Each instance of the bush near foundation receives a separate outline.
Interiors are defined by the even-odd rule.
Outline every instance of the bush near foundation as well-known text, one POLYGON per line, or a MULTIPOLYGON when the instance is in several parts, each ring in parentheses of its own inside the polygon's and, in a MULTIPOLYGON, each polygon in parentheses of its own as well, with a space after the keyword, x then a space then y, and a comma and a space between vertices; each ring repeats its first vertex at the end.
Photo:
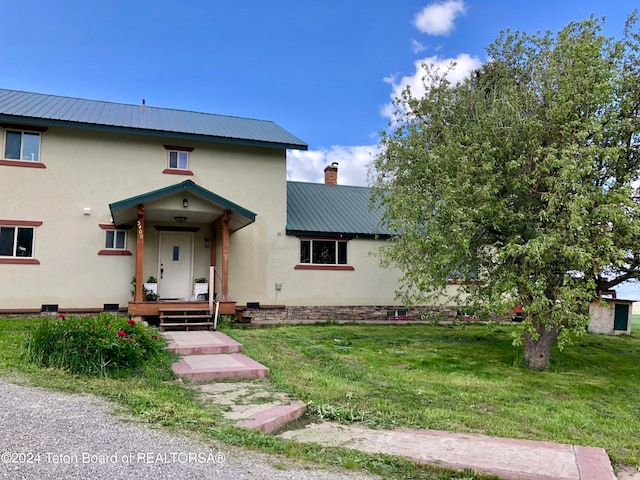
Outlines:
POLYGON ((101 376, 126 376, 134 374, 146 363, 157 362, 167 355, 165 348, 166 344, 155 329, 117 315, 104 313, 97 316, 84 318, 72 317, 45 318, 36 329, 32 331, 24 341, 22 355, 27 362, 40 366, 57 368, 76 373, 101 376))

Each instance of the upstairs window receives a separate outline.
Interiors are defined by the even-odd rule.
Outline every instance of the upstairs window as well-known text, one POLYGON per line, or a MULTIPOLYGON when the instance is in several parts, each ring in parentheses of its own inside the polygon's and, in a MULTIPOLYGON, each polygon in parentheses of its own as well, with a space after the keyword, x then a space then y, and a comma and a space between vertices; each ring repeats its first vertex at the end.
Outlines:
POLYGON ((27 258, 33 257, 34 237, 35 227, 9 226, 0 226, 0 257, 11 257, 16 258, 20 257, 27 258))
POLYGON ((329 265, 347 265, 347 241, 320 239, 302 239, 300 242, 300 264, 329 265))
POLYGON ((39 162, 40 154, 40 132, 12 130, 5 130, 5 139, 4 158, 8 160, 18 160, 35 162, 39 162))
POLYGON ((170 150, 168 153, 169 155, 169 163, 168 168, 173 169, 188 170, 188 160, 189 152, 183 151, 170 150))
POLYGON ((167 150, 168 160, 168 167, 162 172, 167 174, 188 175, 194 175, 189 168, 189 154, 195 149, 192 147, 170 145, 164 145, 165 150, 167 150))

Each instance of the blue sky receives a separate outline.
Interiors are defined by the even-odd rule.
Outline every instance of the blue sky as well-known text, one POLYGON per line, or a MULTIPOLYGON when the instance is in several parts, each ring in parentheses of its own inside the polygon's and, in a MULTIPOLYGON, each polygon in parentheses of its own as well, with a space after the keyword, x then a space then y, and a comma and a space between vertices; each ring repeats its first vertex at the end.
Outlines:
POLYGON ((387 126, 389 105, 395 92, 407 84, 418 85, 422 60, 441 63, 457 60, 460 76, 487 60, 484 49, 505 27, 530 32, 559 29, 571 20, 580 20, 592 14, 606 17, 605 33, 614 36, 621 34, 625 19, 637 3, 629 0, 542 0, 517 2, 504 0, 391 1, 387 0, 271 0, 217 1, 213 0, 151 1, 22 0, 3 2, 2 55, 0 87, 5 88, 136 104, 145 99, 148 105, 273 120, 309 144, 309 152, 290 152, 288 156, 288 177, 295 180, 321 181, 324 166, 336 160, 340 165, 339 183, 358 185, 367 184, 367 167, 375 150, 379 132, 387 126))

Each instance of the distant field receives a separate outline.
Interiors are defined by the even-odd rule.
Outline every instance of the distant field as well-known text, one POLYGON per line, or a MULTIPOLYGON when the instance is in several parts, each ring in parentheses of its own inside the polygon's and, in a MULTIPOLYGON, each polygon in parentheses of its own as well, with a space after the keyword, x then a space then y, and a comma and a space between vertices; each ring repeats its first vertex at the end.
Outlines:
POLYGON ((640 313, 634 313, 632 316, 632 331, 639 332, 640 330, 640 313))

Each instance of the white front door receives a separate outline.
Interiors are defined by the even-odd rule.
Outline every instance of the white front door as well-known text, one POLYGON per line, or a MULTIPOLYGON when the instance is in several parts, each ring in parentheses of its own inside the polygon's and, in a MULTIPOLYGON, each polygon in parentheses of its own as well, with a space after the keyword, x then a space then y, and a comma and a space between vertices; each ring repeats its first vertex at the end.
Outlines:
POLYGON ((160 237, 159 274, 158 295, 162 298, 185 298, 191 295, 193 257, 193 233, 169 233, 161 232, 160 237))

